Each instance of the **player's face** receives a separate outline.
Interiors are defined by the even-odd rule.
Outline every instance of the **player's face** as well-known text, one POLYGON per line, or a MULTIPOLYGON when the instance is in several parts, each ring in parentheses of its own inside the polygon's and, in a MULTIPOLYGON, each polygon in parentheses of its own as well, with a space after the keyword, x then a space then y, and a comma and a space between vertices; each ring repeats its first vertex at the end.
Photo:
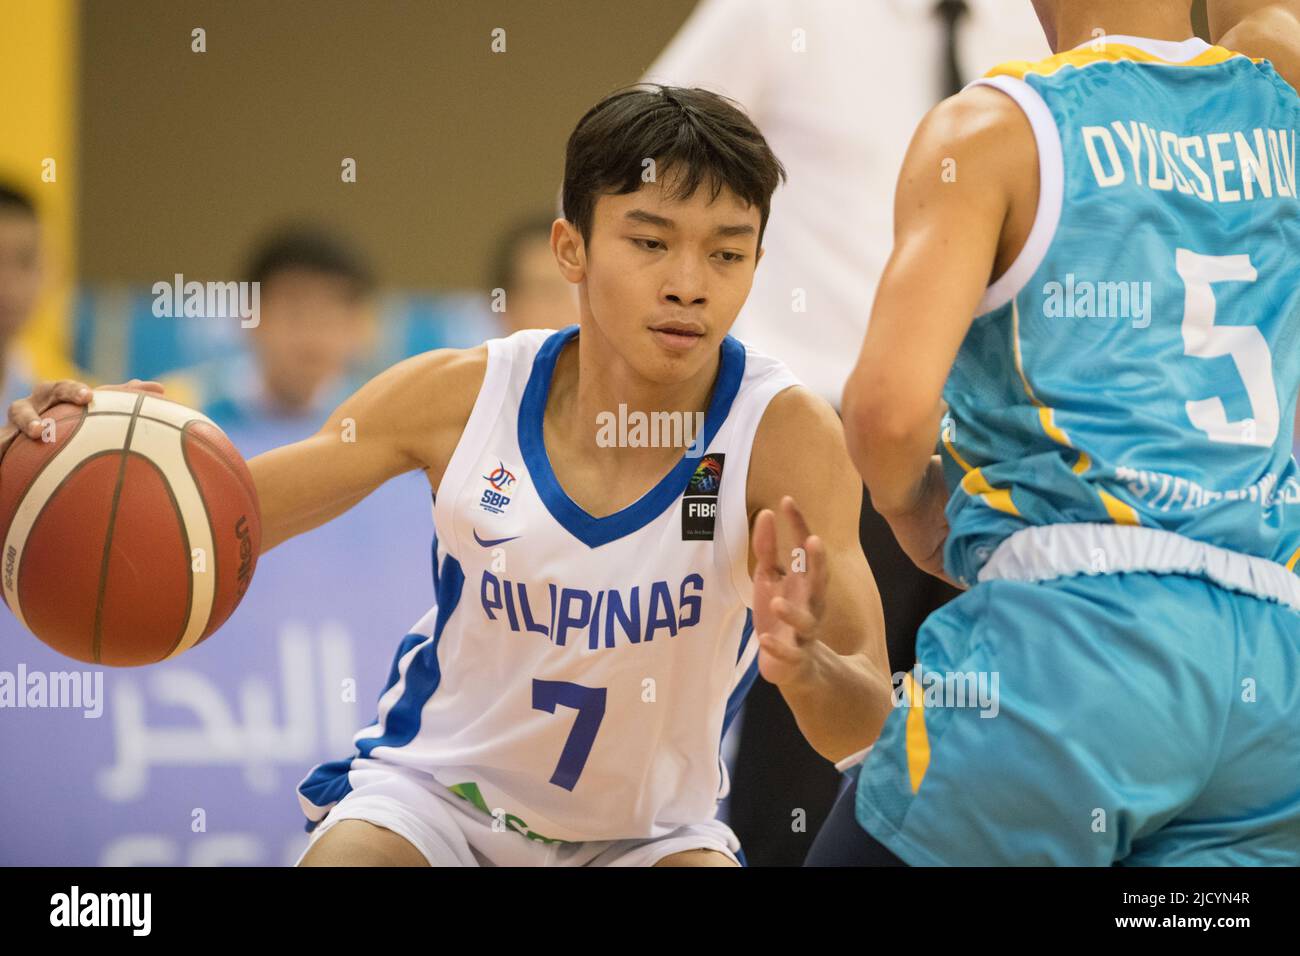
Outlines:
POLYGON ((39 225, 28 215, 0 212, 0 334, 6 338, 18 331, 31 315, 38 297, 41 285, 41 271, 39 225))
POLYGON ((647 184, 632 194, 601 196, 596 203, 587 257, 586 290, 592 315, 601 332, 628 364, 652 381, 671 383, 687 380, 717 358, 719 344, 730 329, 751 288, 759 251, 757 247, 760 213, 725 186, 713 200, 711 186, 705 182, 686 200, 672 200, 672 185, 661 182, 647 184))

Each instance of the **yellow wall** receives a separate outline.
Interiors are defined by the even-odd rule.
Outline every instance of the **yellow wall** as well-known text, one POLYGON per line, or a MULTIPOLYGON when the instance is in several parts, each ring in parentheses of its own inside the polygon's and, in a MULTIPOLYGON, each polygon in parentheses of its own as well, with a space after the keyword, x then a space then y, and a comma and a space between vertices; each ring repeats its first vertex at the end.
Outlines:
POLYGON ((0 0, 4 29, 0 31, 0 90, 4 90, 4 101, 0 108, 0 175, 31 192, 38 204, 45 233, 48 281, 37 315, 24 331, 22 340, 40 378, 63 377, 74 373, 67 360, 68 313, 76 273, 74 229, 77 193, 76 145, 76 105, 78 5, 72 0, 0 0), (54 182, 43 182, 43 163, 48 159, 55 161, 54 182))

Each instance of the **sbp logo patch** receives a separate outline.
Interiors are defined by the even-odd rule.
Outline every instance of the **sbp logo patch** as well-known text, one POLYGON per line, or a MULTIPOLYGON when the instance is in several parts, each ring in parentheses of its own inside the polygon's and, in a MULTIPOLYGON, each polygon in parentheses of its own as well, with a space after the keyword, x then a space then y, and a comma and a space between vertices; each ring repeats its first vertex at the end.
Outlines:
POLYGON ((719 492, 725 456, 722 452, 704 456, 692 476, 683 497, 682 510, 682 540, 713 540, 719 492))
POLYGON ((512 499, 506 493, 516 482, 516 476, 499 460, 498 466, 488 474, 480 476, 491 486, 483 491, 478 504, 483 510, 496 514, 502 514, 512 499))

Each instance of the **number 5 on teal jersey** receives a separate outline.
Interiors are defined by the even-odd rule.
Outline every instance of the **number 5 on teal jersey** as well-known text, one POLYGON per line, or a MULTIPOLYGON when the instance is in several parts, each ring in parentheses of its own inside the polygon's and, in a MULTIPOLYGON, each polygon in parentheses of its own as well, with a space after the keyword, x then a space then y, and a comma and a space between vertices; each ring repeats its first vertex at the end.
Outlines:
POLYGON ((1272 447, 1279 434, 1280 414, 1272 367, 1272 358, 1267 341, 1259 330, 1252 326, 1215 326, 1216 304, 1212 284, 1216 282, 1254 282, 1258 277, 1248 255, 1206 256, 1180 248, 1176 250, 1176 268, 1185 285, 1185 305, 1182 330, 1186 355, 1206 358, 1230 356, 1245 387, 1250 404, 1252 418, 1229 423, 1222 399, 1218 397, 1185 402, 1186 411, 1193 425, 1215 442, 1272 447))

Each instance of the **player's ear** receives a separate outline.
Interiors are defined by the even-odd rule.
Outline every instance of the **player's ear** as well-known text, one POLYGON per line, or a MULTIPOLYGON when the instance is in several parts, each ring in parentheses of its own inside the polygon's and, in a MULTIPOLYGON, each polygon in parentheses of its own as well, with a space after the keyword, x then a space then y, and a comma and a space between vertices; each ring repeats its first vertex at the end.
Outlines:
POLYGON ((755 269, 756 269, 764 254, 765 248, 759 247, 754 261, 755 269))
POLYGON ((585 244, 577 227, 566 219, 559 218, 552 225, 551 246, 562 274, 568 281, 576 283, 585 277, 586 261, 585 244))

